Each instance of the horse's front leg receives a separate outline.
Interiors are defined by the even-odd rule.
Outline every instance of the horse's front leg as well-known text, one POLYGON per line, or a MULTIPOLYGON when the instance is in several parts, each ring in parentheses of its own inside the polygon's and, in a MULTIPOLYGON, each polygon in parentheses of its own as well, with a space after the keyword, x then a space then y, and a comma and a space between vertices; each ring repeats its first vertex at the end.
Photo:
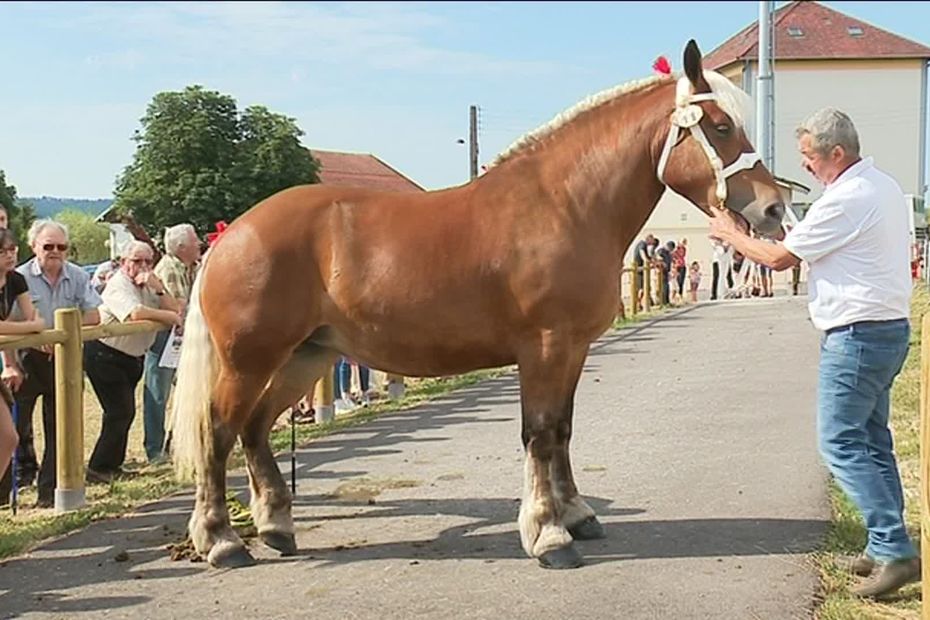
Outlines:
MULTIPOLYGON (((575 540, 589 540, 605 538, 605 530, 598 520, 593 509, 582 499, 576 487, 571 467, 569 443, 571 438, 571 428, 569 428, 569 437, 553 456, 552 475, 556 495, 562 505, 562 523, 575 540)), ((573 403, 569 403, 569 419, 571 420, 573 403)))
MULTIPOLYGON (((524 495, 520 510, 519 523, 523 547, 530 556, 537 558, 542 566, 548 568, 572 568, 582 565, 581 554, 572 546, 573 538, 570 528, 595 520, 593 512, 579 496, 572 477, 568 453, 572 429, 572 404, 575 390, 587 353, 588 344, 568 345, 561 343, 553 333, 542 334, 538 344, 522 352, 519 361, 522 414, 522 439, 526 451, 524 495)), ((577 530, 584 534, 587 529, 577 530)))

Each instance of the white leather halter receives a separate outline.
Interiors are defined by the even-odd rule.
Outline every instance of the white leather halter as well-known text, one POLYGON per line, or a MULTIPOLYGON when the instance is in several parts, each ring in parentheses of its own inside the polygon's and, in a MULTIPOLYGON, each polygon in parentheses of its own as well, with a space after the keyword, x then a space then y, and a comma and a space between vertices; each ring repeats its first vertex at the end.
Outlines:
POLYGON ((756 152, 744 152, 733 162, 725 166, 699 124, 705 112, 696 102, 716 100, 716 93, 704 93, 696 94, 690 93, 690 83, 685 76, 679 80, 678 96, 676 98, 676 107, 670 118, 671 126, 660 157, 657 169, 657 179, 665 185, 663 175, 671 152, 676 144, 681 130, 688 129, 708 157, 716 179, 716 196, 723 207, 727 198, 727 190, 726 179, 740 171, 750 169, 762 159, 756 152), (682 96, 682 92, 689 93, 682 96))

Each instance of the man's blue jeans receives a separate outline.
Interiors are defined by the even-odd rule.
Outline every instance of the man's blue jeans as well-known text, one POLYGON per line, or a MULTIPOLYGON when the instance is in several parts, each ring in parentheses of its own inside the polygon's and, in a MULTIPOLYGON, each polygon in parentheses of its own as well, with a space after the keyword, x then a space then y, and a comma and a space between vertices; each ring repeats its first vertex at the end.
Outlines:
MULTIPOLYGON (((344 394, 351 394, 351 363, 345 357, 341 357, 336 363, 334 369, 334 388, 335 397, 339 398, 344 394)), ((369 369, 359 363, 359 370, 360 388, 363 394, 369 390, 369 369)))
POLYGON ((165 416, 166 406, 176 369, 159 367, 159 361, 171 331, 165 330, 157 333, 156 340, 145 355, 144 370, 143 417, 144 425, 144 446, 148 460, 152 461, 164 457, 165 429, 165 416))
POLYGON ((867 555, 881 562, 917 557, 917 553, 907 534, 903 518, 904 500, 889 427, 890 391, 894 379, 901 369, 907 354, 910 329, 906 318, 893 321, 863 322, 829 331, 822 337, 818 397, 818 437, 822 456, 839 485, 861 511, 868 531, 867 555))

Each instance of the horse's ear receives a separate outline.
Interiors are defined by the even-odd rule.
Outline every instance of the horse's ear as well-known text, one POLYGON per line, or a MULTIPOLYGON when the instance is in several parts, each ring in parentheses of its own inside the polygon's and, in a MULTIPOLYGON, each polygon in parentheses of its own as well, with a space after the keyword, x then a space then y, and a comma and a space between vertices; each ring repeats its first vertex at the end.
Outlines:
POLYGON ((702 56, 700 51, 696 42, 692 39, 687 44, 684 53, 684 60, 683 64, 686 75, 693 86, 697 87, 703 80, 702 56))

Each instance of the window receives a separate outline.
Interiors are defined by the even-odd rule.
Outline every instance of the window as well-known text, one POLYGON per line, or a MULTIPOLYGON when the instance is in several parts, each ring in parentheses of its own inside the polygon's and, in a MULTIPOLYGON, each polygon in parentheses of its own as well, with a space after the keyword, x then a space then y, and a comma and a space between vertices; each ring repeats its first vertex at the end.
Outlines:
POLYGON ((794 26, 790 26, 787 30, 789 36, 794 37, 800 37, 804 36, 803 30, 799 27, 794 26))
POLYGON ((860 37, 864 35, 863 29, 859 26, 848 26, 847 29, 849 35, 855 37, 860 37))

